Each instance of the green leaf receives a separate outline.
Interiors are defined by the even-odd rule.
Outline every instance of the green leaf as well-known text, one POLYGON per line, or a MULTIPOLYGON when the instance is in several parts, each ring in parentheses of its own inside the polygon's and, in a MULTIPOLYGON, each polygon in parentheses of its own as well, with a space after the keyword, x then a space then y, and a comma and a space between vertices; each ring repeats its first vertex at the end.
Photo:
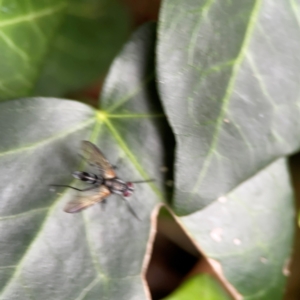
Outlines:
POLYGON ((162 300, 189 300, 193 299, 210 300, 230 300, 229 296, 225 293, 223 289, 217 281, 209 275, 205 274, 197 275, 190 278, 185 281, 170 295, 162 300))
POLYGON ((51 39, 59 24, 68 0, 54 0, 50 1, 46 0, 27 1, 13 0, 1 0, 0 17, 0 58, 1 62, 0 77, 0 101, 4 100, 28 95, 32 89, 39 71, 40 65, 44 57, 51 39))
POLYGON ((109 66, 124 42, 129 33, 129 21, 128 14, 118 0, 75 0, 70 2, 63 24, 55 38, 52 44, 40 78, 35 89, 35 95, 52 96, 62 96, 71 91, 75 91, 84 87, 105 74, 108 70, 109 66))
POLYGON ((158 56, 159 88, 166 112, 176 135, 177 153, 176 193, 174 207, 179 214, 188 214, 204 207, 232 189, 278 158, 297 150, 300 146, 299 89, 300 72, 299 63, 300 52, 299 17, 300 6, 294 1, 255 1, 207 1, 189 0, 180 6, 180 1, 164 1, 160 22, 158 56))
POLYGON ((294 208, 288 173, 284 159, 279 158, 299 150, 299 81, 300 77, 299 60, 300 56, 299 5, 296 1, 234 1, 202 1, 190 0, 183 2, 165 0, 160 17, 157 73, 161 98, 176 139, 175 196, 171 205, 179 216, 178 220, 210 262, 216 271, 227 283, 228 288, 236 298, 253 299, 281 299, 292 245, 294 208))
POLYGON ((144 28, 131 39, 115 62, 106 81, 102 104, 103 110, 97 111, 79 102, 49 98, 36 98, 16 100, 2 103, 0 111, 1 141, 0 149, 1 203, 0 259, 1 299, 105 299, 146 299, 149 293, 143 276, 149 257, 149 244, 153 238, 152 221, 157 211, 155 207, 165 198, 165 190, 160 166, 165 165, 164 134, 167 130, 165 118, 152 101, 157 101, 153 81, 154 26, 144 28), (136 184, 136 190, 130 201, 141 221, 134 219, 120 197, 111 195, 104 212, 98 204, 79 214, 66 214, 63 210, 64 205, 78 195, 74 190, 63 189, 57 193, 49 193, 49 184, 55 183, 76 185, 75 181, 71 183, 71 172, 79 168, 79 142, 84 139, 88 139, 97 144, 113 164, 122 159, 117 172, 123 180, 136 180, 154 178, 156 182, 136 184), (124 70, 131 71, 124 85, 122 75, 124 70))
POLYGON ((229 193, 205 208, 188 216, 180 217, 180 223, 190 235, 219 275, 226 278, 228 287, 234 295, 242 295, 244 299, 282 299, 291 253, 294 230, 294 211, 293 194, 290 184, 288 170, 285 159, 279 159, 229 193))

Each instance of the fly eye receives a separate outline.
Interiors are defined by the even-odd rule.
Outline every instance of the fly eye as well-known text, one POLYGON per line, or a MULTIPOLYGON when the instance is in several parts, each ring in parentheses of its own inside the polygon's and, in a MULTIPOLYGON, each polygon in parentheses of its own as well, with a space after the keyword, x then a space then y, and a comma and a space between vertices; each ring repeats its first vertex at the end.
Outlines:
POLYGON ((125 197, 129 197, 131 195, 130 191, 127 190, 123 192, 123 196, 125 197))
POLYGON ((127 182, 126 184, 129 191, 132 192, 134 191, 134 187, 132 182, 127 182))

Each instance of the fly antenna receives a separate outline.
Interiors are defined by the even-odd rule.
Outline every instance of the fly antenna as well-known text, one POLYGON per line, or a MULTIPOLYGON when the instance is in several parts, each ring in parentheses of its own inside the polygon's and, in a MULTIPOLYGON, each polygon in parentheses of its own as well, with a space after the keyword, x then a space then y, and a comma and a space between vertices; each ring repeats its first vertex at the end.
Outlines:
POLYGON ((135 218, 139 220, 140 222, 141 220, 137 215, 131 206, 128 200, 124 197, 121 198, 125 201, 125 202, 127 205, 129 210, 135 218))
POLYGON ((133 183, 140 183, 153 182, 156 180, 154 179, 148 179, 148 180, 134 181, 130 181, 133 183))

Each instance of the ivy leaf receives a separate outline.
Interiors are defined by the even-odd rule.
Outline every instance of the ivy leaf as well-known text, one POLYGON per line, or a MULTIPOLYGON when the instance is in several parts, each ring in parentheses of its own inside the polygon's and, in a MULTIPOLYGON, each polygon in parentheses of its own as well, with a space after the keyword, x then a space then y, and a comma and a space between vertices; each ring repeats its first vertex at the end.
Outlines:
POLYGON ((30 2, 14 0, 3 0, 1 3, 0 16, 0 58, 1 62, 0 77, 0 100, 10 99, 27 95, 32 89, 39 71, 39 68, 48 48, 49 43, 60 22, 67 4, 67 0, 56 0, 50 1, 46 0, 30 1, 30 2))
POLYGON ((160 23, 160 43, 158 49, 158 69, 161 97, 171 124, 176 135, 177 145, 177 163, 175 209, 180 214, 187 214, 203 208, 222 195, 228 192, 278 158, 299 149, 300 112, 299 107, 299 88, 300 72, 299 66, 300 40, 298 19, 299 7, 294 1, 287 2, 283 0, 277 1, 275 6, 271 1, 250 1, 244 2, 204 1, 188 0, 183 6, 176 2, 166 0, 162 11, 160 23))
POLYGON ((289 275, 289 265, 294 232, 294 225, 293 220, 294 216, 293 193, 291 188, 287 165, 285 159, 279 159, 229 193, 205 208, 188 216, 182 217, 178 220, 192 238, 200 251, 204 253, 211 265, 226 283, 228 289, 236 299, 282 299, 287 276, 289 275))
POLYGON ((113 59, 125 41, 129 31, 129 20, 128 15, 124 7, 117 0, 73 0, 69 4, 62 26, 55 37, 49 50, 49 54, 45 60, 43 69, 36 86, 34 93, 40 96, 64 96, 66 93, 78 90, 93 82, 105 73, 108 69, 113 59))
POLYGON ((300 47, 299 22, 299 5, 294 1, 242 1, 203 1, 189 0, 184 3, 165 0, 160 17, 157 73, 161 98, 176 139, 175 195, 172 204, 174 211, 180 216, 178 220, 210 262, 236 299, 281 299, 287 273, 287 263, 290 256, 293 233, 293 222, 294 210, 291 187, 285 161, 282 157, 299 150, 299 81, 300 77, 299 60, 300 47))
POLYGON ((211 300, 229 300, 229 297, 224 291, 218 282, 213 278, 209 275, 205 274, 200 274, 202 275, 197 275, 187 279, 170 295, 162 300, 188 300, 192 299, 211 300))
POLYGON ((32 98, 3 102, 0 109, 1 143, 0 147, 1 205, 0 223, 2 227, 1 233, 0 256, 1 299, 102 299, 146 299, 149 294, 144 278, 144 273, 149 257, 150 246, 153 238, 153 224, 159 203, 165 199, 164 176, 160 170, 160 166, 165 166, 164 132, 169 134, 165 119, 155 103, 157 99, 153 81, 153 61, 155 29, 153 25, 140 29, 126 46, 113 65, 105 85, 105 89, 102 100, 102 111, 97 111, 79 102, 49 98, 32 98), (76 192, 66 188, 56 193, 49 192, 49 184, 55 183, 76 185, 75 181, 71 183, 71 172, 79 168, 78 144, 84 139, 88 139, 99 146, 113 164, 121 158, 117 174, 125 181, 154 178, 156 181, 136 185, 136 192, 130 201, 141 221, 134 219, 120 197, 110 196, 104 212, 97 204, 80 214, 68 214, 62 211, 65 204, 76 197, 76 192), (122 75, 127 72, 126 80, 122 75))

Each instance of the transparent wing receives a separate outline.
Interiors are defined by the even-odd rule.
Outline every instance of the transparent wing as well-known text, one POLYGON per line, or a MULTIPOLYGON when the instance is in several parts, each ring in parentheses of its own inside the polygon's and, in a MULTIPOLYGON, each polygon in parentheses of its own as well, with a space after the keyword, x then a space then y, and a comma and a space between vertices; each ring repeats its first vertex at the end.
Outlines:
POLYGON ((97 194, 83 196, 73 201, 71 201, 65 206, 64 211, 68 213, 76 213, 93 205, 96 203, 103 201, 106 197, 108 197, 111 193, 106 186, 102 185, 101 185, 97 194))
POLYGON ((82 144, 82 149, 84 157, 92 164, 99 168, 101 172, 103 177, 107 179, 115 178, 116 177, 116 173, 114 171, 112 166, 102 153, 95 145, 88 141, 83 141, 82 144))

